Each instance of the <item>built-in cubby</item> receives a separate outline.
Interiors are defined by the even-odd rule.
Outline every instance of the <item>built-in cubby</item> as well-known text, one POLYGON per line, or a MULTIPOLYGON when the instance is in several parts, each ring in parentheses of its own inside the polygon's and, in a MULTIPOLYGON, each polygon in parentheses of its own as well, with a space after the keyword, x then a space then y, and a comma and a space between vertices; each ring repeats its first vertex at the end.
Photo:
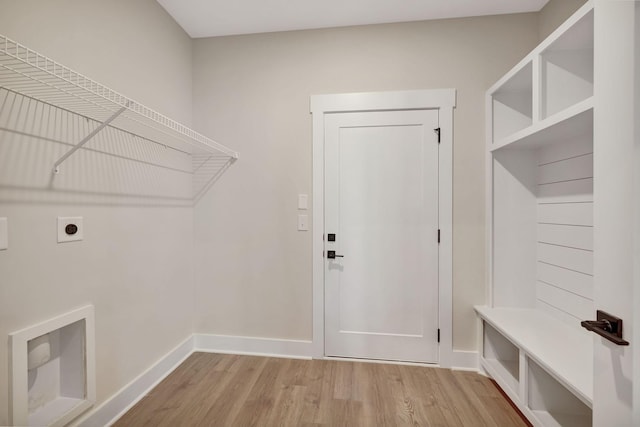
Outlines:
POLYGON ((593 294, 594 280, 593 210, 594 205, 593 128, 594 59, 593 4, 588 2, 500 80, 487 93, 487 134, 489 261, 490 289, 487 306, 475 307, 482 322, 482 350, 481 365, 535 426, 591 426, 591 405, 593 393, 593 338, 580 325, 580 321, 595 317, 593 294))
POLYGON ((491 97, 493 141, 499 141, 531 125, 533 116, 533 107, 532 62, 527 62, 509 76, 499 89, 494 92, 491 97))
POLYGON ((519 373, 520 369, 519 360, 519 349, 512 343, 488 324, 484 324, 484 330, 483 357, 489 370, 495 371, 504 381, 511 393, 518 393, 519 387, 519 373))
POLYGON ((593 9, 550 43, 540 54, 541 78, 541 118, 547 118, 593 96, 594 69, 593 64, 594 56, 593 9))
POLYGON ((582 427, 592 427, 592 410, 552 376, 531 359, 527 361, 528 370, 527 406, 543 426, 582 427))
POLYGON ((579 136, 544 144, 538 148, 516 149, 509 146, 493 152, 491 157, 493 173, 492 182, 493 243, 492 296, 494 306, 505 307, 537 308, 556 316, 579 330, 579 322, 590 317, 594 311, 593 304, 593 137, 587 133, 579 136))

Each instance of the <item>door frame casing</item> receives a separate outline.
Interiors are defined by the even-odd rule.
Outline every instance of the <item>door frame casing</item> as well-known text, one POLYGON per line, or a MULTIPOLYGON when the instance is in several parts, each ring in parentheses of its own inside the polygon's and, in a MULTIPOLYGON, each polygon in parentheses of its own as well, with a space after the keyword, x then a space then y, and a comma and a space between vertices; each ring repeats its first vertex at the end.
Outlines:
POLYGON ((324 324, 325 319, 324 294, 324 191, 324 167, 325 163, 324 148, 324 114, 333 113, 387 111, 425 109, 437 109, 439 113, 440 140, 438 166, 438 177, 439 181, 438 200, 440 238, 438 268, 438 320, 440 332, 439 359, 438 365, 449 369, 452 365, 453 350, 452 343, 453 310, 452 303, 452 200, 453 110, 456 105, 456 89, 425 90, 311 95, 310 104, 313 123, 313 143, 312 147, 313 167, 313 218, 312 235, 313 257, 312 264, 313 276, 312 280, 313 320, 312 358, 325 358, 324 324))

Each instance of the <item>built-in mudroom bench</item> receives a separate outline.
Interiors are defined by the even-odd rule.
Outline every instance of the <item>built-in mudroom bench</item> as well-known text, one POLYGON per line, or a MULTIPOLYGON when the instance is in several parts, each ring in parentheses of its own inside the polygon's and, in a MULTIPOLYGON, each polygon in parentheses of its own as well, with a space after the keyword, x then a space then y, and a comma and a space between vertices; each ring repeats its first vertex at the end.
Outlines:
POLYGON ((569 326, 558 322, 550 316, 536 309, 490 308, 477 306, 476 310, 483 322, 483 352, 481 358, 481 366, 497 383, 534 425, 547 426, 590 426, 593 382, 592 370, 593 362, 593 352, 592 337, 585 333, 577 333, 569 326))
POLYGON ((481 321, 481 367, 504 391, 535 426, 591 426, 593 393, 593 334, 580 327, 581 320, 594 318, 593 242, 594 170, 593 163, 594 11, 592 2, 588 2, 492 87, 487 93, 487 190, 489 257, 489 293, 486 306, 477 306, 476 311, 481 321))

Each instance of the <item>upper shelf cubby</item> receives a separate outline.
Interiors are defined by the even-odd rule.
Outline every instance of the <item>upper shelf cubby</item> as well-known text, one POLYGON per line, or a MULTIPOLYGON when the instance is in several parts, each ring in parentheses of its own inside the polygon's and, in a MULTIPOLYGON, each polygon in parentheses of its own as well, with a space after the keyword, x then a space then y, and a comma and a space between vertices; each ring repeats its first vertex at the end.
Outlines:
POLYGON ((591 10, 556 39, 551 42, 548 47, 541 52, 540 60, 541 68, 541 119, 549 117, 593 95, 594 55, 593 11, 591 10))
MULTIPOLYGON (((56 171, 70 157, 87 142, 96 141, 96 137, 104 138, 114 132, 118 133, 118 142, 126 140, 129 145, 153 143, 192 158, 190 170, 184 172, 194 176, 195 182, 203 169, 220 171, 239 157, 237 152, 165 116, 4 36, 0 35, 0 87, 3 91, 3 99, 20 99, 20 102, 3 103, 0 112, 7 121, 16 124, 15 129, 3 129, 3 131, 22 135, 26 132, 20 121, 10 119, 19 116, 24 112, 21 106, 29 102, 41 109, 55 109, 56 114, 71 114, 89 122, 91 130, 74 138, 67 138, 58 142, 72 146, 50 166, 56 171)), ((51 135, 42 135, 42 125, 28 135, 43 140, 52 140, 51 135)), ((137 163, 154 164, 153 159, 135 158, 137 163)), ((42 118, 30 117, 33 122, 41 122, 42 118)), ((131 148, 142 153, 147 149, 131 148)), ((122 158, 121 152, 110 153, 122 158)), ((90 149, 96 152, 95 146, 90 149)))
POLYGON ((527 62, 519 69, 508 76, 506 80, 492 95, 493 133, 493 141, 498 141, 532 125, 532 96, 533 92, 532 79, 532 62, 527 62))
POLYGON ((572 134, 576 123, 580 124, 592 117, 594 70, 594 58, 593 3, 589 1, 491 88, 487 93, 491 116, 492 130, 490 137, 491 149, 496 150, 520 144, 521 140, 526 138, 528 147, 539 143, 564 137, 567 133, 572 134), (562 131, 556 136, 556 131, 562 131))

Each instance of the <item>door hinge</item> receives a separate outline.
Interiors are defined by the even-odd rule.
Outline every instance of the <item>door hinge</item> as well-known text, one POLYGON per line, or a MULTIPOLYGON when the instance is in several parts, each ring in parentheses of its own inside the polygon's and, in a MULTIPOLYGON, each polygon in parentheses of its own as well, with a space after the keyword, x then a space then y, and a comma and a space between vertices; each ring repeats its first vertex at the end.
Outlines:
POLYGON ((437 236, 437 242, 440 243, 441 241, 441 234, 440 229, 438 229, 437 236))
POLYGON ((437 141, 440 145, 441 141, 441 127, 434 129, 434 131, 437 135, 437 141))
POLYGON ((437 332, 437 342, 440 343, 440 329, 438 329, 437 332))

